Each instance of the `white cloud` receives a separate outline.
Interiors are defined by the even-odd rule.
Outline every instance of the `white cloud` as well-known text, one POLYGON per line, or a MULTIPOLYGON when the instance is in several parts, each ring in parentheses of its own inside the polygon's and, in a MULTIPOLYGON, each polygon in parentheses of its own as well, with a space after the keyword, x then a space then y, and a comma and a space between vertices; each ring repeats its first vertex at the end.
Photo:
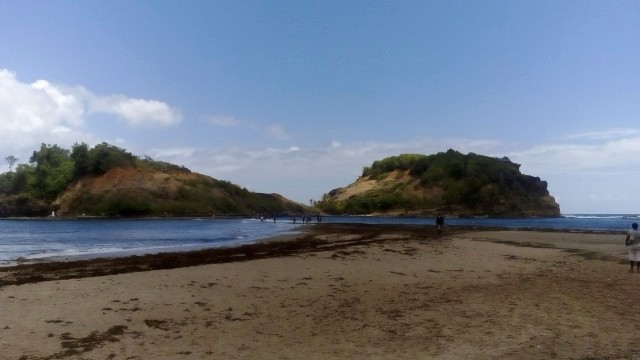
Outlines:
MULTIPOLYGON (((73 125, 77 126, 82 125, 85 113, 85 109, 81 99, 69 91, 65 94, 62 89, 57 88, 47 81, 45 80, 38 80, 30 85, 35 89, 43 91, 55 105, 51 110, 61 118, 73 125)), ((75 90, 80 93, 83 93, 82 89, 75 90)))
POLYGON ((532 148, 508 153, 509 159, 522 164, 521 172, 541 177, 548 182, 550 192, 556 199, 564 213, 629 213, 638 212, 638 206, 632 194, 637 185, 637 180, 640 176, 640 168, 637 163, 640 158, 640 139, 636 136, 639 132, 633 129, 621 131, 615 130, 583 133, 579 136, 564 137, 567 142, 537 146, 532 148), (581 143, 582 140, 590 140, 587 144, 581 143))
POLYGON ((72 129, 68 127, 58 125, 60 126, 56 126, 50 130, 54 134, 59 134, 68 133, 72 132, 72 129))
POLYGON ((113 114, 127 121, 129 125, 136 126, 145 124, 152 125, 170 126, 179 123, 182 119, 180 112, 161 101, 129 98, 122 95, 110 95, 112 96, 93 97, 90 101, 90 110, 93 112, 100 112, 113 114))
POLYGON ((56 88, 45 81, 37 81, 32 84, 21 83, 13 72, 0 68, 0 147, 5 151, 18 151, 32 148, 43 141, 65 141, 78 136, 86 113, 83 103, 70 94, 56 88))
POLYGON ((535 171, 556 172, 608 171, 614 168, 629 168, 640 160, 640 138, 632 136, 611 141, 604 141, 587 145, 574 143, 537 146, 523 151, 512 152, 507 155, 514 161, 524 164, 535 171))
POLYGON ((289 140, 291 137, 285 129, 281 126, 277 124, 274 124, 267 127, 266 132, 266 136, 270 138, 272 138, 283 141, 289 140))
POLYGON ((94 137, 87 130, 87 121, 92 113, 105 113, 115 115, 131 125, 140 125, 144 124, 169 126, 180 122, 181 118, 180 112, 161 101, 129 98, 122 95, 97 96, 81 86, 67 86, 57 85, 41 79, 30 84, 20 81, 14 73, 6 69, 0 69, 0 152, 19 152, 36 147, 42 142, 69 145, 76 141, 85 141, 94 137))

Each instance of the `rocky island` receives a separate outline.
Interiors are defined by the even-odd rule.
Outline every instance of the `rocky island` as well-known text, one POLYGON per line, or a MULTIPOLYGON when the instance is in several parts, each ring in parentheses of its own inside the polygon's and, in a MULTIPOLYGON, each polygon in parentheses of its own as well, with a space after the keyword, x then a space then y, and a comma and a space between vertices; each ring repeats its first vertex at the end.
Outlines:
POLYGON ((333 214, 374 215, 413 215, 432 216, 438 214, 446 214, 456 216, 527 217, 551 217, 560 216, 560 207, 549 193, 546 182, 537 177, 522 174, 519 169, 520 165, 510 161, 507 157, 497 158, 470 153, 465 155, 453 150, 431 155, 405 154, 376 161, 369 167, 365 167, 360 177, 350 185, 332 190, 316 205, 325 212, 333 214))

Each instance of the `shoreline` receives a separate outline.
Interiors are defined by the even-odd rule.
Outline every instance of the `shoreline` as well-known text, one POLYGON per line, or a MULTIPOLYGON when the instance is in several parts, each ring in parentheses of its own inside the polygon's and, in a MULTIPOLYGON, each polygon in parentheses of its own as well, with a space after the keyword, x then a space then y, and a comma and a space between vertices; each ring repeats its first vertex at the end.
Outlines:
POLYGON ((638 305, 634 295, 640 288, 640 273, 629 273, 623 235, 582 232, 522 231, 499 229, 448 228, 440 238, 432 226, 340 224, 322 224, 306 228, 304 233, 253 245, 184 254, 165 254, 124 258, 25 265, 0 270, 0 339, 0 349, 5 359, 177 359, 186 358, 265 359, 427 359, 445 360, 465 358, 484 359, 634 359, 640 356, 635 335, 640 331, 640 314, 632 310, 638 305))
MULTIPOLYGON (((408 230, 433 233, 429 236, 438 236, 432 227, 404 225, 340 224, 313 224, 313 227, 302 226, 296 229, 297 234, 282 234, 270 237, 248 244, 207 248, 203 249, 120 256, 100 256, 84 258, 67 257, 63 259, 50 260, 49 258, 8 266, 0 267, 0 285, 17 285, 36 282, 109 275, 143 271, 178 268, 211 264, 246 261, 273 257, 288 256, 307 252, 324 251, 328 248, 342 246, 338 240, 334 243, 315 239, 315 235, 333 231, 362 234, 366 229, 372 233, 364 236, 360 241, 365 242, 380 232, 388 230, 408 230)), ((352 246, 353 242, 347 242, 346 246, 352 246)))
POLYGON ((16 259, 0 260, 0 269, 22 265, 28 265, 46 263, 64 263, 82 261, 104 260, 128 258, 137 258, 145 256, 152 256, 168 254, 188 254, 211 250, 236 248, 268 241, 272 239, 284 239, 294 238, 301 235, 301 231, 296 231, 295 234, 288 230, 287 233, 249 241, 243 240, 234 241, 213 245, 208 244, 178 245, 167 247, 143 248, 131 250, 110 251, 100 252, 88 252, 79 254, 67 255, 52 255, 28 258, 20 257, 16 259))
MULTIPOLYGON (((104 253, 64 256, 56 256, 34 259, 26 259, 6 260, 15 263, 0 266, 0 285, 22 284, 34 282, 109 275, 143 271, 147 271, 251 260, 324 250, 327 245, 314 239, 317 234, 336 231, 343 233, 361 233, 366 230, 376 234, 387 231, 410 231, 429 239, 437 238, 438 234, 433 226, 397 224, 324 223, 298 227, 295 234, 280 234, 246 244, 189 249, 162 252, 146 253, 142 250, 138 253, 104 253)), ((463 225, 463 226, 448 226, 445 235, 450 236, 457 233, 490 231, 517 232, 618 235, 625 235, 621 231, 525 228, 520 229, 463 225)))

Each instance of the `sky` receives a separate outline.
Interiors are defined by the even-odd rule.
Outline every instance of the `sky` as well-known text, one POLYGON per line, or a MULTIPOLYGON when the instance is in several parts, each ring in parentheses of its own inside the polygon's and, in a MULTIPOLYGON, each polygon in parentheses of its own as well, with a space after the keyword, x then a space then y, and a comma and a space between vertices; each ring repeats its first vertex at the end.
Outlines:
MULTIPOLYGON (((640 213, 640 1, 540 0, 479 1, 237 0, 140 0, 134 1, 0 0, 0 156, 14 155, 24 164, 41 143, 70 147, 78 141, 93 145, 104 142, 121 147, 136 155, 166 161, 259 192, 279 194, 302 203, 320 199, 332 189, 353 183, 373 161, 405 153, 435 154, 449 149, 511 159, 520 164, 522 173, 542 178, 564 213, 640 213)), ((0 172, 9 171, 8 163, 0 161, 0 172)))

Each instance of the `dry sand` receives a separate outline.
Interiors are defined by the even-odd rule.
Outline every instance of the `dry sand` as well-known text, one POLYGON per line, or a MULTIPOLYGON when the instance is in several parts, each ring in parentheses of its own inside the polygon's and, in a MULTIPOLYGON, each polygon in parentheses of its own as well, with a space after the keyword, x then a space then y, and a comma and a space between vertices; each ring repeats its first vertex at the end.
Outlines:
POLYGON ((404 226, 314 225, 296 239, 228 252, 171 255, 70 263, 26 266, 0 270, 0 359, 550 359, 640 359, 640 273, 629 273, 623 235, 554 232, 450 230, 438 239, 430 228, 404 226))

